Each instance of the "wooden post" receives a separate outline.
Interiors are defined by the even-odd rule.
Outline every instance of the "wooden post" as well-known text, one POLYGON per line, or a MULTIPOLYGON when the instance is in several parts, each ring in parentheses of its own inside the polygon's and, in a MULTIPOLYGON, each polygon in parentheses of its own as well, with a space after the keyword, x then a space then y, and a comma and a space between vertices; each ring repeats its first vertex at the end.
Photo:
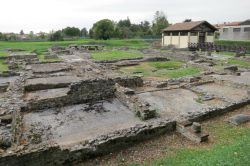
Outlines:
POLYGON ((197 36, 197 43, 199 43, 199 35, 200 33, 198 31, 197 36))

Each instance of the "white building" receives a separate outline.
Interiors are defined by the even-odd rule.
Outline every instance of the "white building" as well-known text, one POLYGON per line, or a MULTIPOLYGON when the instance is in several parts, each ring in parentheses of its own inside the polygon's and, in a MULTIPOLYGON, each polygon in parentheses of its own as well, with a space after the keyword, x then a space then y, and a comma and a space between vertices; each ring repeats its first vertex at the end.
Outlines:
POLYGON ((227 23, 220 25, 220 31, 219 29, 220 35, 220 40, 228 40, 245 41, 250 40, 250 20, 247 20, 243 22, 227 23))

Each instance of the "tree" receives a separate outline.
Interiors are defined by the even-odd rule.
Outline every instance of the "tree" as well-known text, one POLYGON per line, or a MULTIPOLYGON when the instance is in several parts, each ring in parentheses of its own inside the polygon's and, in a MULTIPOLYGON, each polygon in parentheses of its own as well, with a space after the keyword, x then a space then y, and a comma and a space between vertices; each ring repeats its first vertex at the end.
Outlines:
POLYGON ((32 31, 30 31, 29 36, 30 39, 33 39, 34 37, 34 32, 32 31))
POLYGON ((155 14, 153 22, 152 29, 154 35, 159 35, 161 34, 161 30, 169 26, 169 23, 166 16, 163 12, 159 11, 158 10, 155 14))
POLYGON ((20 35, 24 35, 24 31, 22 29, 20 32, 20 35))
POLYGON ((129 18, 128 18, 124 20, 120 20, 116 25, 115 30, 115 35, 118 35, 116 36, 114 37, 123 38, 130 38, 132 35, 132 33, 130 29, 131 25, 132 25, 129 18))
POLYGON ((120 20, 117 24, 117 26, 122 27, 130 27, 131 25, 130 19, 128 18, 124 20, 120 20))
POLYGON ((3 35, 0 31, 0 40, 3 40, 3 35))
POLYGON ((73 27, 68 27, 62 30, 62 31, 65 36, 74 37, 80 36, 81 33, 79 28, 73 27))
POLYGON ((60 31, 52 32, 49 38, 50 41, 62 41, 63 39, 62 31, 58 30, 60 31))
POLYGON ((114 24, 111 20, 107 19, 102 19, 104 20, 101 20, 95 23, 92 28, 93 32, 93 37, 97 39, 101 39, 106 40, 111 39, 109 38, 113 37, 114 31, 114 24))
POLYGON ((86 28, 83 28, 81 31, 81 36, 83 37, 87 37, 88 36, 88 32, 86 28))

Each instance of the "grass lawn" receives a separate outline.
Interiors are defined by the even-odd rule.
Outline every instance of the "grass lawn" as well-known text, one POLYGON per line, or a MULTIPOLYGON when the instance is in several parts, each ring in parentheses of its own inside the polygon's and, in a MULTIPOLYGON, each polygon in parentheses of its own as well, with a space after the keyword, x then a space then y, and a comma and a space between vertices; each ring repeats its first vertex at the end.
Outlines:
MULTIPOLYGON (((223 118, 218 118, 220 119, 205 122, 203 125, 204 130, 210 134, 210 143, 201 145, 197 145, 172 147, 169 150, 168 155, 160 157, 159 159, 147 161, 142 164, 131 163, 129 166, 201 166, 246 166, 250 165, 250 155, 249 151, 250 147, 250 123, 244 125, 238 126, 233 126, 225 122, 223 118)), ((250 108, 248 105, 246 109, 250 108)))
POLYGON ((142 57, 145 55, 137 51, 108 51, 106 52, 100 52, 92 53, 91 57, 96 60, 111 60, 122 59, 133 58, 142 57))
POLYGON ((3 51, 0 51, 0 57, 3 56, 8 56, 8 53, 3 51))
POLYGON ((0 60, 0 73, 4 71, 8 71, 8 65, 4 64, 5 61, 1 59, 0 60))
POLYGON ((170 61, 166 62, 151 62, 150 65, 151 65, 157 69, 176 69, 180 68, 183 64, 182 62, 174 61, 170 61))
POLYGON ((236 59, 228 59, 228 64, 237 65, 238 65, 242 67, 250 67, 250 62, 236 59))
MULTIPOLYGON (((27 51, 32 51, 37 50, 35 51, 39 54, 44 54, 44 52, 46 52, 48 48, 52 47, 54 45, 67 46, 71 44, 99 44, 104 45, 108 47, 120 47, 125 46, 123 47, 139 48, 148 47, 149 45, 148 43, 143 40, 138 39, 124 40, 113 40, 115 39, 109 40, 102 40, 84 39, 80 39, 82 40, 71 41, 67 41, 49 42, 50 41, 33 42, 28 41, 16 42, 9 41, 9 42, 4 41, 0 41, 0 51, 3 51, 7 49, 8 48, 17 48, 24 49, 27 51)), ((1 52, 0 54, 1 56, 1 52)))
POLYGON ((195 75, 199 74, 201 70, 197 68, 190 67, 186 68, 182 68, 183 63, 182 62, 174 61, 168 61, 164 62, 148 62, 140 63, 140 65, 125 67, 121 68, 120 70, 124 73, 132 75, 136 75, 140 74, 147 78, 151 77, 168 78, 179 78, 179 77, 195 75))

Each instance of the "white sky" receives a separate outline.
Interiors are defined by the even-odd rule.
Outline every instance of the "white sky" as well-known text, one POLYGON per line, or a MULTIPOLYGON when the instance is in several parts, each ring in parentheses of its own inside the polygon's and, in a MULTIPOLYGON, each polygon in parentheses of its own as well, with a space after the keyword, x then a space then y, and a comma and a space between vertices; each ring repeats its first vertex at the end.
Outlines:
POLYGON ((151 22, 154 14, 157 10, 165 12, 170 22, 173 23, 182 21, 187 18, 190 18, 194 20, 206 20, 212 23, 219 23, 227 21, 242 21, 250 18, 250 0, 0 0, 0 32, 19 32, 22 28, 26 34, 27 33, 32 30, 35 32, 43 31, 48 32, 52 30, 56 30, 61 29, 67 26, 73 26, 81 28, 85 27, 89 28, 92 27, 93 23, 101 19, 108 18, 115 21, 129 17, 133 23, 139 23, 140 21, 147 20, 151 22))

